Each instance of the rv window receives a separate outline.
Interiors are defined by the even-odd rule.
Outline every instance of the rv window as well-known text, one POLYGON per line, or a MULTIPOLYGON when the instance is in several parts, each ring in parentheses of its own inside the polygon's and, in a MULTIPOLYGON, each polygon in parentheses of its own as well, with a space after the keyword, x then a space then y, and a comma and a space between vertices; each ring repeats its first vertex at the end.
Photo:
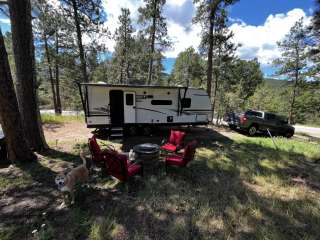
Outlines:
POLYGON ((172 101, 170 100, 152 100, 151 103, 153 105, 172 105, 172 101))
POLYGON ((191 98, 182 98, 181 101, 181 107, 184 108, 190 108, 191 104, 191 98))
POLYGON ((126 94, 126 105, 128 106, 132 106, 134 101, 134 99, 133 94, 126 94))

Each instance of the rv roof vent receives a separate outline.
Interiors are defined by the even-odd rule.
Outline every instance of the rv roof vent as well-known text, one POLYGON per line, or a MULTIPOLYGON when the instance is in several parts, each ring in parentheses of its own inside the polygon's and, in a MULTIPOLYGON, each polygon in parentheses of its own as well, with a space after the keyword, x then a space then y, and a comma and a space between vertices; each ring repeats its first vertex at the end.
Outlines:
POLYGON ((107 84, 105 82, 101 81, 99 81, 98 84, 107 84))

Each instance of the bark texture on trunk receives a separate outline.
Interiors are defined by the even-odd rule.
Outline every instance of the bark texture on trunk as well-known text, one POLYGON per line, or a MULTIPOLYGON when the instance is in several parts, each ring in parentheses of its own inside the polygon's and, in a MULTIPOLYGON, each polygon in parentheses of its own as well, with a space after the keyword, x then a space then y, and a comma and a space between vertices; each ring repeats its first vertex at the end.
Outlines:
POLYGON ((60 77, 59 70, 59 36, 58 32, 56 32, 55 39, 55 72, 56 90, 56 95, 57 111, 56 113, 60 115, 62 114, 61 98, 60 95, 60 80, 59 75, 60 77))
POLYGON ((209 42, 208 53, 207 72, 207 92, 210 99, 211 96, 212 86, 212 82, 213 64, 213 35, 214 17, 214 13, 212 8, 210 15, 209 34, 209 42))
POLYGON ((2 34, 0 28, 0 113, 1 117, 0 121, 5 135, 8 152, 9 160, 12 162, 26 162, 38 159, 37 158, 36 155, 29 149, 24 135, 21 118, 19 111, 18 104, 15 92, 12 78, 10 68, 2 34))
POLYGON ((299 68, 300 58, 298 46, 295 49, 296 58, 295 65, 295 77, 294 86, 291 99, 289 113, 288 120, 289 124, 294 124, 294 110, 295 100, 298 88, 299 80, 299 68))
POLYGON ((81 64, 81 68, 83 76, 84 82, 89 82, 87 72, 86 65, 85 54, 82 41, 82 34, 81 30, 80 21, 78 13, 78 7, 77 2, 76 0, 72 0, 72 4, 73 10, 74 18, 76 29, 78 46, 79 50, 79 55, 81 64))
POLYGON ((155 42, 156 24, 156 12, 157 8, 156 4, 157 4, 155 1, 154 6, 154 15, 152 21, 151 39, 150 54, 148 73, 148 76, 147 85, 150 85, 152 81, 153 75, 153 62, 155 47, 155 42))
POLYGON ((295 81, 293 90, 291 100, 288 119, 289 124, 294 124, 294 110, 295 100, 298 88, 299 73, 297 71, 295 74, 295 81))
POLYGON ((217 65, 218 70, 215 75, 214 86, 214 92, 212 98, 213 98, 212 105, 212 118, 214 118, 215 110, 216 101, 218 88, 219 87, 218 83, 219 84, 220 71, 221 63, 221 46, 219 46, 218 59, 218 67, 217 65))
POLYGON ((216 12, 220 3, 223 1, 221 0, 215 0, 211 3, 210 4, 210 12, 208 22, 209 20, 208 39, 208 44, 209 44, 208 48, 208 52, 207 57, 208 55, 207 72, 207 92, 209 97, 211 97, 212 85, 213 64, 213 49, 214 45, 213 41, 214 37, 214 25, 216 12))
POLYGON ((11 23, 12 39, 14 56, 16 68, 17 83, 16 87, 17 91, 17 97, 24 131, 27 142, 30 148, 36 151, 41 151, 47 148, 41 124, 40 114, 38 106, 36 88, 37 88, 36 84, 35 61, 33 40, 31 20, 31 6, 29 0, 8 0, 11 23))
POLYGON ((43 37, 45 49, 45 53, 47 60, 49 75, 50 82, 51 86, 52 95, 54 106, 55 113, 57 113, 57 108, 56 93, 54 81, 53 76, 52 66, 50 52, 49 53, 48 40, 46 35, 44 32, 43 37))

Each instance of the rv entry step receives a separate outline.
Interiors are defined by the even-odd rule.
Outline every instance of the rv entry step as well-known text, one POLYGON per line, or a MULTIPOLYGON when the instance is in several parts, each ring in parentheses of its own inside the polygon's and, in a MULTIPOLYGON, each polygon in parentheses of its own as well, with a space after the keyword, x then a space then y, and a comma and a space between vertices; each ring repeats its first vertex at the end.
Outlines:
POLYGON ((112 138, 123 138, 123 127, 112 127, 111 125, 110 130, 109 137, 112 138))

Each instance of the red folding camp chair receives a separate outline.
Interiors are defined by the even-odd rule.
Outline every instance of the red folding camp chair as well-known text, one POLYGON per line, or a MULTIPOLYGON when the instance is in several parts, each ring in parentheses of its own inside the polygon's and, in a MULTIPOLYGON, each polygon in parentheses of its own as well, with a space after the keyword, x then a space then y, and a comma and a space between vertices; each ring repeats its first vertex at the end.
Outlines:
POLYGON ((195 140, 186 145, 182 154, 175 154, 169 155, 165 157, 165 161, 166 173, 167 171, 167 166, 172 165, 181 167, 185 167, 191 160, 193 160, 196 151, 196 147, 197 143, 195 140))
POLYGON ((171 135, 170 133, 169 141, 163 145, 161 146, 161 150, 163 150, 167 152, 175 152, 182 148, 182 146, 183 140, 186 134, 185 132, 179 131, 171 130, 171 135))

